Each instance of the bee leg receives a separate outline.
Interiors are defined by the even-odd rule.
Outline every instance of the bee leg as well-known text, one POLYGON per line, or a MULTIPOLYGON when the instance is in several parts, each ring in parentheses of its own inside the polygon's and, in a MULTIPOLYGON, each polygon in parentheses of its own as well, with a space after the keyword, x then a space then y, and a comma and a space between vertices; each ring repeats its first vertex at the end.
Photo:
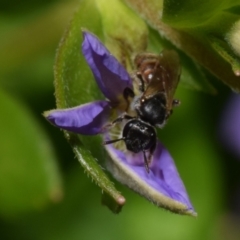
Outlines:
POLYGON ((148 160, 146 154, 145 150, 143 150, 144 162, 146 171, 147 171, 148 174, 149 172, 149 158, 148 160))
POLYGON ((134 94, 133 90, 127 87, 127 88, 124 89, 123 95, 126 100, 130 97, 130 98, 134 98, 135 94, 134 94))
POLYGON ((165 118, 166 120, 172 115, 173 111, 172 107, 175 107, 180 105, 181 104, 180 100, 176 99, 173 99, 171 107, 167 107, 166 110, 167 110, 165 118))
POLYGON ((145 150, 143 150, 144 158, 145 168, 148 174, 150 170, 149 169, 149 165, 150 165, 152 160, 153 154, 156 148, 156 143, 153 145, 152 145, 149 151, 149 154, 147 158, 145 150))
MULTIPOLYGON (((175 98, 172 102, 172 107, 174 107, 179 106, 181 104, 180 100, 176 99, 175 98)), ((172 115, 173 111, 173 109, 171 108, 172 109, 167 109, 167 113, 166 114, 165 119, 167 119, 172 115)))
POLYGON ((125 111, 128 111, 130 104, 130 102, 129 98, 134 98, 135 94, 134 94, 133 90, 127 87, 127 88, 124 89, 123 94, 124 98, 126 101, 127 105, 125 111))
POLYGON ((172 115, 173 111, 172 109, 171 109, 167 111, 165 118, 166 120, 172 115))
POLYGON ((153 154, 156 148, 156 143, 158 142, 155 142, 151 147, 149 153, 150 151, 148 158, 148 163, 150 166, 151 163, 151 159, 152 161, 153 154))
POLYGON ((173 99, 172 104, 173 107, 178 106, 181 104, 180 100, 176 99, 173 99))
POLYGON ((136 117, 133 117, 127 114, 128 113, 124 113, 121 115, 112 122, 114 124, 119 123, 117 122, 122 122, 125 118, 125 120, 129 120, 134 118, 136 117))
POLYGON ((119 123, 123 121, 125 119, 129 120, 135 118, 131 116, 126 113, 124 113, 118 117, 113 121, 109 123, 102 127, 101 131, 99 132, 103 133, 109 129, 115 126, 115 124, 119 123))
POLYGON ((144 92, 145 90, 145 86, 144 81, 142 77, 142 74, 139 72, 137 72, 136 75, 139 81, 140 81, 139 86, 139 91, 144 92))

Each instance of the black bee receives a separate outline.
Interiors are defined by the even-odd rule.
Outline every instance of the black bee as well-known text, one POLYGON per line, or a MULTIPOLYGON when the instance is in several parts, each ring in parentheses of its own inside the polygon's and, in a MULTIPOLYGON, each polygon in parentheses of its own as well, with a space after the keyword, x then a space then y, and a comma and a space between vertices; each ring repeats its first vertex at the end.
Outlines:
POLYGON ((161 127, 165 126, 166 121, 172 113, 172 108, 180 103, 179 100, 173 99, 174 94, 178 84, 180 76, 180 64, 178 55, 175 51, 171 50, 163 50, 160 55, 153 54, 147 53, 139 54, 135 59, 135 64, 137 68, 137 71, 134 78, 140 82, 139 89, 143 93, 139 95, 141 96, 136 96, 133 102, 133 106, 137 113, 140 119, 149 123, 154 126, 161 127))
POLYGON ((127 123, 125 124, 122 132, 122 136, 121 138, 105 141, 103 144, 105 145, 117 142, 123 140, 125 143, 127 149, 135 153, 143 152, 145 167, 147 172, 149 173, 149 166, 151 159, 153 153, 156 147, 157 141, 157 137, 155 129, 152 125, 148 123, 143 121, 139 118, 137 117, 133 117, 126 114, 120 116, 110 124, 111 126, 126 119, 128 119, 127 123), (149 151, 149 154, 147 158, 146 151, 149 151))
POLYGON ((159 127, 162 128, 171 114, 173 107, 179 104, 178 100, 173 99, 174 94, 180 78, 180 66, 178 54, 172 50, 163 50, 160 55, 145 53, 137 55, 134 62, 137 70, 133 76, 133 80, 138 82, 140 94, 136 95, 134 93, 131 89, 125 89, 123 94, 128 103, 129 97, 132 98, 131 111, 136 112, 136 116, 131 116, 126 113, 120 116, 110 124, 113 125, 124 120, 124 119, 128 120, 122 131, 122 138, 106 141, 103 144, 110 144, 122 140, 124 141, 127 149, 135 153, 143 152, 146 171, 149 172, 149 167, 157 142, 157 136, 155 127, 159 127), (145 152, 149 152, 148 157, 145 152))

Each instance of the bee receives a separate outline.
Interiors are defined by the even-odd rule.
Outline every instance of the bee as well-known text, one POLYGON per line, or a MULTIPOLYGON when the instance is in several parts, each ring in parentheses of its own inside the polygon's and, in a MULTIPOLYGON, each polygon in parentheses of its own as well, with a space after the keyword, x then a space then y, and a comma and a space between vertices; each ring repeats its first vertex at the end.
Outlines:
POLYGON ((104 144, 109 144, 123 140, 125 143, 127 149, 135 153, 143 152, 144 161, 146 170, 149 174, 149 166, 157 144, 157 136, 155 127, 159 127, 162 128, 171 114, 174 106, 179 105, 179 100, 174 99, 174 94, 178 84, 180 76, 180 64, 178 54, 172 50, 165 50, 160 53, 160 55, 148 53, 144 53, 137 55, 134 61, 136 69, 135 73, 133 75, 133 81, 137 82, 140 93, 136 95, 131 89, 125 89, 123 94, 127 102, 129 102, 129 97, 133 99, 130 105, 130 111, 137 113, 133 117, 127 113, 121 115, 110 124, 113 125, 126 119, 127 121, 123 128, 121 138, 105 141, 104 144), (150 152, 147 157, 146 152, 150 152))
POLYGON ((116 124, 117 122, 121 122, 125 119, 129 121, 124 125, 122 132, 122 137, 116 139, 104 141, 104 145, 110 144, 123 140, 125 143, 127 150, 136 153, 142 152, 143 153, 145 168, 148 174, 149 172, 149 167, 151 160, 153 154, 156 147, 157 141, 157 136, 156 131, 154 127, 148 123, 141 120, 140 118, 127 115, 128 114, 123 114, 113 121, 111 124, 112 125, 116 124), (147 157, 147 152, 149 152, 149 153, 147 157))
POLYGON ((181 69, 178 54, 173 50, 164 50, 158 55, 149 53, 145 53, 137 55, 134 61, 137 69, 136 73, 134 77, 139 83, 139 89, 142 94, 135 96, 132 106, 137 113, 140 119, 151 124, 153 126, 162 128, 165 124, 167 120, 172 113, 173 107, 179 105, 180 101, 176 99, 173 99, 175 91, 179 82, 181 69))

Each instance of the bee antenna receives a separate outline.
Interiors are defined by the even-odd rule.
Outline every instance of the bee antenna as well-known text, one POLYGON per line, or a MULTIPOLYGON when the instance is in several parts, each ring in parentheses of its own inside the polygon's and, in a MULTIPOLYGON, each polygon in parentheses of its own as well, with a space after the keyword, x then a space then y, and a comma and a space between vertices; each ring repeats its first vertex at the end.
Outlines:
POLYGON ((107 145, 110 144, 123 140, 125 140, 125 138, 121 138, 112 140, 105 141, 104 140, 103 145, 107 145))

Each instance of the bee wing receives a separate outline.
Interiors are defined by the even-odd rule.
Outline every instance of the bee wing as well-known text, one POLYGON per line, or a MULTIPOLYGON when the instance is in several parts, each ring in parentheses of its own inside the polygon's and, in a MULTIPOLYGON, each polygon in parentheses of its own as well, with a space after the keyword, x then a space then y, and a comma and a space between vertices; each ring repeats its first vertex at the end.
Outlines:
POLYGON ((173 50, 163 50, 160 54, 154 70, 152 78, 146 89, 146 90, 143 95, 147 98, 148 97, 160 92, 164 92, 166 95, 167 104, 167 108, 170 109, 172 108, 172 103, 175 91, 177 87, 179 81, 181 69, 180 68, 180 62, 178 54, 173 50))

